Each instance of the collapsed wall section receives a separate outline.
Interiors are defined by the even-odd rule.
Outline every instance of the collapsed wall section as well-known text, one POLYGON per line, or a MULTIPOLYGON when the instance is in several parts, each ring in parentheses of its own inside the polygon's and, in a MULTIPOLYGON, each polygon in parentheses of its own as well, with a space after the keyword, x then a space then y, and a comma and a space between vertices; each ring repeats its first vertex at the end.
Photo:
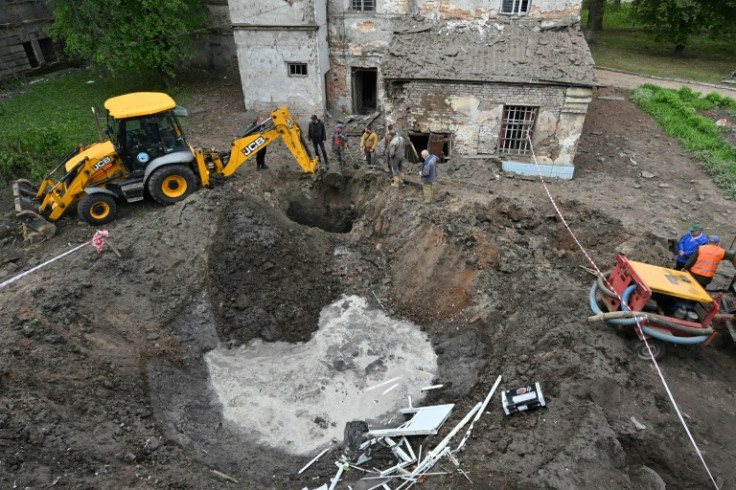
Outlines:
POLYGON ((508 106, 519 106, 537 108, 537 121, 534 127, 532 140, 538 158, 556 164, 571 165, 575 154, 591 92, 590 88, 571 88, 548 85, 519 85, 488 83, 473 83, 430 81, 393 82, 389 94, 391 102, 390 112, 397 115, 397 122, 400 127, 426 133, 449 133, 454 135, 452 151, 464 155, 479 155, 498 156, 499 143, 504 123, 504 108, 508 106))

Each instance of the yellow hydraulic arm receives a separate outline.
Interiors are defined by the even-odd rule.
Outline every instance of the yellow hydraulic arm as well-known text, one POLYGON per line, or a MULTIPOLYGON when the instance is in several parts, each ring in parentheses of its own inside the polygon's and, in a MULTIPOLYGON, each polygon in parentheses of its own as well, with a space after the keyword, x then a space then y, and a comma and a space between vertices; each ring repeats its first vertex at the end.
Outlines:
POLYGON ((241 137, 233 142, 229 156, 222 157, 219 153, 212 151, 206 152, 200 149, 194 150, 203 186, 207 186, 209 182, 209 175, 213 172, 226 176, 230 176, 244 163, 265 147, 279 138, 282 138, 296 160, 306 173, 315 174, 319 168, 319 159, 311 156, 302 138, 300 129, 284 106, 271 112, 271 117, 256 128, 247 132, 241 137))

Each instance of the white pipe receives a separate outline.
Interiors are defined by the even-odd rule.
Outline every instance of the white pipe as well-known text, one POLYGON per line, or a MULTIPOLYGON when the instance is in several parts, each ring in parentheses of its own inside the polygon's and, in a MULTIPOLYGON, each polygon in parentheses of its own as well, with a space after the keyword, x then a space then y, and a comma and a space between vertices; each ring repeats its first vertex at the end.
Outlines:
POLYGON ((478 402, 468 414, 463 419, 443 440, 434 450, 427 454, 424 461, 412 472, 412 476, 417 476, 434 465, 439 458, 440 458, 443 451, 453 437, 462 429, 481 407, 482 403, 478 402))

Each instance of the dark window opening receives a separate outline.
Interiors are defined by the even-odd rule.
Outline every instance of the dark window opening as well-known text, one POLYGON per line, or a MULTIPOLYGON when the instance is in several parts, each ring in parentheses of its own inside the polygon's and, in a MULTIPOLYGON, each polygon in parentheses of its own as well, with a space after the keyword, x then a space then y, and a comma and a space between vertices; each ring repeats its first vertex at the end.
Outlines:
POLYGON ((501 0, 501 14, 511 14, 522 15, 528 13, 531 2, 531 0, 501 0))
POLYGON ((31 68, 35 68, 40 65, 39 61, 35 53, 33 46, 31 42, 23 42, 23 46, 31 68))
POLYGON ((291 77, 306 77, 308 73, 307 72, 307 63, 288 63, 289 75, 291 77))
POLYGON ((359 11, 373 11, 375 5, 374 0, 352 0, 352 10, 359 11))
POLYGON ((429 153, 437 156, 441 162, 447 162, 451 153, 451 147, 452 135, 449 133, 426 133, 410 132, 408 136, 413 148, 410 147, 407 152, 407 158, 414 163, 422 161, 421 152, 426 149, 429 153), (413 151, 416 150, 416 155, 413 151))
POLYGON ((352 86, 354 111, 359 114, 369 114, 376 111, 377 107, 377 68, 360 68, 352 67, 352 86))
POLYGON ((517 155, 529 155, 530 151, 529 140, 532 136, 538 108, 525 106, 505 106, 504 109, 502 125, 499 140, 499 153, 517 155))
POLYGON ((38 40, 38 41, 42 56, 43 56, 45 63, 52 63, 58 60, 57 59, 54 47, 53 42, 50 38, 44 38, 38 40))

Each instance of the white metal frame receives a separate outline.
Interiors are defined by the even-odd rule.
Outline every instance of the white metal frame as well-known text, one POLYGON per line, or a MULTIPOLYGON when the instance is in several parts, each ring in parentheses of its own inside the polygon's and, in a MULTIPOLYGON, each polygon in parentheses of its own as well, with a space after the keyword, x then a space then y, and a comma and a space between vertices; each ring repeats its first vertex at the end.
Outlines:
POLYGON ((525 15, 529 13, 530 8, 532 0, 500 0, 500 4, 499 11, 501 14, 516 15, 525 15))

